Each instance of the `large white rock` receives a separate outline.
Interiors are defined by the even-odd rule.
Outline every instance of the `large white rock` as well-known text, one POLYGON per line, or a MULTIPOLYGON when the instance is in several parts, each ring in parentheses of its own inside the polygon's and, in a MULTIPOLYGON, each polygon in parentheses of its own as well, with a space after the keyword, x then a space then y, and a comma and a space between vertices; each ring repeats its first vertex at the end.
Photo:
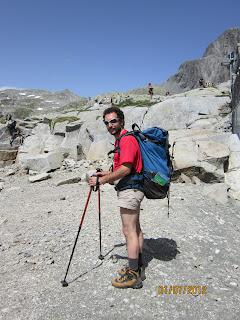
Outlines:
POLYGON ((240 141, 237 135, 238 134, 231 134, 229 137, 228 145, 230 150, 230 151, 235 152, 240 152, 240 141))
POLYGON ((51 137, 50 129, 48 124, 40 123, 31 131, 33 135, 29 136, 24 139, 24 143, 19 149, 19 153, 23 153, 36 154, 43 153, 44 151, 46 141, 51 137))
POLYGON ((231 133, 216 132, 214 130, 194 128, 195 129, 189 129, 173 130, 169 131, 169 138, 170 144, 174 144, 172 143, 179 140, 187 140, 191 139, 191 140, 196 142, 199 141, 207 141, 211 140, 224 144, 228 146, 229 144, 229 138, 231 135, 231 133))
POLYGON ((64 134, 66 130, 66 126, 68 123, 68 121, 63 121, 65 122, 59 122, 55 123, 53 130, 52 128, 52 133, 57 134, 55 133, 60 134, 64 134))
POLYGON ((108 140, 99 140, 101 141, 93 142, 92 143, 89 150, 87 154, 87 159, 90 160, 96 160, 103 159, 107 158, 107 156, 109 149, 109 145, 107 141, 108 140))
POLYGON ((240 170, 234 170, 225 173, 225 180, 226 184, 230 187, 229 194, 232 198, 239 200, 240 200, 240 170))
POLYGON ((51 178, 50 174, 46 173, 39 173, 41 174, 34 175, 29 177, 29 182, 34 183, 34 182, 38 182, 51 178))
POLYGON ((183 129, 198 119, 203 115, 207 115, 211 116, 219 114, 219 109, 227 103, 231 102, 230 101, 229 97, 221 97, 209 96, 205 97, 199 96, 190 96, 186 97, 177 97, 163 101, 151 107, 150 108, 145 117, 143 123, 145 128, 152 126, 159 126, 164 128, 168 130, 172 130, 183 129))
POLYGON ((213 117, 215 118, 204 118, 198 119, 192 123, 188 125, 188 128, 193 128, 206 129, 210 129, 214 127, 214 126, 218 121, 217 117, 213 117))
POLYGON ((174 155, 174 168, 178 170, 181 169, 193 167, 201 167, 207 172, 213 173, 213 174, 222 179, 223 175, 223 164, 224 160, 228 157, 229 153, 228 146, 221 142, 228 141, 229 135, 220 133, 212 132, 208 130, 191 130, 187 129, 185 130, 170 131, 170 143, 174 148, 173 157, 174 155), (210 161, 211 163, 206 162, 210 161))
POLYGON ((124 112, 125 118, 125 128, 130 131, 132 130, 132 124, 135 123, 139 126, 141 127, 143 124, 143 120, 145 115, 148 111, 149 109, 146 107, 126 107, 122 108, 122 110, 124 112))
POLYGON ((222 204, 226 204, 228 201, 228 196, 227 192, 228 188, 226 184, 224 183, 218 183, 214 184, 211 184, 205 185, 203 190, 203 194, 216 201, 222 204))
POLYGON ((75 160, 77 160, 79 159, 78 154, 78 147, 77 147, 79 143, 79 130, 75 130, 77 131, 67 132, 60 146, 61 150, 64 155, 64 153, 68 154, 69 157, 75 160))
POLYGON ((231 152, 229 158, 229 162, 228 171, 234 170, 236 169, 240 169, 240 152, 231 152))
POLYGON ((44 148, 44 152, 50 152, 54 151, 59 148, 62 143, 64 139, 64 137, 59 135, 50 135, 45 141, 44 148))
POLYGON ((42 153, 44 149, 45 145, 45 144, 41 138, 37 135, 32 135, 25 138, 24 143, 23 145, 19 147, 19 153, 23 153, 36 154, 42 153))
POLYGON ((212 159, 212 158, 216 159, 228 157, 229 155, 229 150, 227 146, 221 143, 211 140, 207 141, 198 141, 197 144, 199 149, 198 150, 198 159, 201 160, 212 159))
POLYGON ((19 154, 18 159, 19 163, 23 168, 32 170, 36 171, 40 173, 48 172, 52 170, 54 170, 61 167, 63 159, 63 156, 61 152, 59 152, 55 151, 55 152, 34 155, 30 154, 19 154))
POLYGON ((48 136, 50 133, 50 129, 49 124, 45 123, 40 123, 32 130, 32 134, 42 136, 48 136))
POLYGON ((191 167, 195 167, 198 166, 198 162, 197 147, 195 142, 194 142, 189 139, 190 140, 180 140, 175 143, 174 150, 174 168, 177 170, 191 167))
POLYGON ((103 122, 102 115, 103 111, 89 111, 87 112, 82 112, 80 116, 81 118, 84 122, 79 132, 79 137, 78 141, 82 148, 84 154, 87 155, 91 146, 92 142, 96 142, 104 140, 108 141, 109 143, 114 141, 113 137, 109 134, 103 122))

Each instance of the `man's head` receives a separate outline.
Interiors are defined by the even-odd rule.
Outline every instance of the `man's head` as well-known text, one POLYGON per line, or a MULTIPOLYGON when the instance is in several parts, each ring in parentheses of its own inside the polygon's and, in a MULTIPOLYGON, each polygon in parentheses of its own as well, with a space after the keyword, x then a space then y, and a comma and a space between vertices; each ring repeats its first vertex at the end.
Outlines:
POLYGON ((119 108, 115 107, 111 107, 106 109, 105 108, 103 115, 103 120, 106 126, 109 133, 115 136, 118 136, 123 128, 124 128, 124 114, 119 108))

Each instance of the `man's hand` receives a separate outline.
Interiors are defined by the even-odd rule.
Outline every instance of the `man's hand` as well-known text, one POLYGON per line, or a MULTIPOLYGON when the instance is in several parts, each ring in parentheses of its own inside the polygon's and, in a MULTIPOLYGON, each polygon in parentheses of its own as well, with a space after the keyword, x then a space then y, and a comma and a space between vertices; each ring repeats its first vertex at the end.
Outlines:
POLYGON ((97 173, 94 175, 101 177, 102 177, 111 173, 111 171, 103 171, 99 172, 95 172, 97 173))
POLYGON ((92 187, 96 186, 97 182, 97 177, 95 176, 93 176, 89 178, 88 183, 91 187, 92 187))
POLYGON ((104 171, 106 172, 99 172, 95 174, 91 177, 89 178, 88 183, 91 186, 96 186, 97 181, 97 177, 95 176, 99 176, 99 184, 101 185, 106 183, 110 183, 111 184, 115 181, 121 179, 125 176, 131 173, 131 171, 132 165, 129 163, 125 163, 119 167, 116 171, 112 172, 104 171))

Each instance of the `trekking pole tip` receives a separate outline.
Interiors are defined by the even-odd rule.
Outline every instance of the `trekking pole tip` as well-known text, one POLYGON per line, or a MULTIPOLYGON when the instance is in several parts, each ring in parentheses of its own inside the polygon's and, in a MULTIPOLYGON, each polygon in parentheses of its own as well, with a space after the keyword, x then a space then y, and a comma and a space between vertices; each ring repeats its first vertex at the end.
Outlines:
POLYGON ((103 255, 100 254, 98 257, 101 261, 102 260, 104 259, 103 255))
POLYGON ((63 287, 67 287, 68 286, 68 282, 66 280, 62 280, 61 283, 63 287))

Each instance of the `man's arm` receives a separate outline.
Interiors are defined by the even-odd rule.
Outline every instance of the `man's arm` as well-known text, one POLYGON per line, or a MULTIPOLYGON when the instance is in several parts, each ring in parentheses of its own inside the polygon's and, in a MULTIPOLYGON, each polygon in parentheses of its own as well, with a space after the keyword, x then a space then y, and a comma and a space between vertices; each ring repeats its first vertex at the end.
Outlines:
MULTIPOLYGON (((99 177, 99 184, 112 183, 117 180, 121 179, 125 176, 129 174, 130 174, 132 166, 130 163, 125 163, 119 167, 116 171, 112 172, 101 177, 99 177)), ((95 177, 91 177, 88 182, 90 186, 95 186, 97 178, 95 177)))

